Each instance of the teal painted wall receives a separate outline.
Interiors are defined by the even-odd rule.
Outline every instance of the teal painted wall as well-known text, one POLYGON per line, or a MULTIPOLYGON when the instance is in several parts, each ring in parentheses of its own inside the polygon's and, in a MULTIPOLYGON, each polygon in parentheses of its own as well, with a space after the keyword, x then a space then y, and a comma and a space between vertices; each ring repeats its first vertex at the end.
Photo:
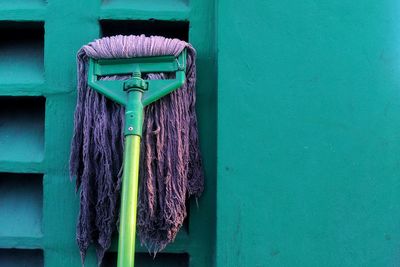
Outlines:
POLYGON ((242 266, 260 267, 269 266, 400 266, 400 2, 395 0, 369 1, 317 1, 313 0, 295 1, 284 0, 256 1, 219 0, 217 5, 218 71, 217 257, 217 267, 242 266))

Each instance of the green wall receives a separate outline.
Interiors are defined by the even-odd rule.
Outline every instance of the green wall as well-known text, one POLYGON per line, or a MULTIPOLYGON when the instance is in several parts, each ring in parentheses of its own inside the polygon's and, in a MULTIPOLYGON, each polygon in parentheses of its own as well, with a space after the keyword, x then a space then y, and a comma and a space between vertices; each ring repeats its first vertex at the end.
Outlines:
POLYGON ((367 1, 282 0, 256 1, 218 0, 218 71, 217 258, 217 267, 248 266, 254 267, 275 266, 400 266, 400 2, 395 0, 367 1))
MULTIPOLYGON (((236 0, 164 0, 145 1, 113 0, 101 1, 27 0, 10 1, 0 0, 0 31, 3 39, 0 44, 0 188, 1 213, 11 215, 0 217, 0 265, 10 267, 29 263, 33 266, 81 266, 74 238, 78 201, 67 173, 75 94, 76 67, 75 52, 82 45, 102 35, 99 20, 136 20, 189 21, 188 38, 198 50, 198 108, 201 143, 207 179, 207 189, 198 206, 192 202, 187 226, 174 243, 154 261, 143 253, 137 258, 145 266, 247 266, 251 267, 278 266, 400 266, 400 79, 400 2, 393 0, 370 1, 276 0, 243 2, 236 0), (11 31, 22 33, 7 39, 11 31)), ((113 266, 115 245, 106 260, 106 267, 113 266)), ((91 252, 86 266, 96 266, 94 256, 91 252)))

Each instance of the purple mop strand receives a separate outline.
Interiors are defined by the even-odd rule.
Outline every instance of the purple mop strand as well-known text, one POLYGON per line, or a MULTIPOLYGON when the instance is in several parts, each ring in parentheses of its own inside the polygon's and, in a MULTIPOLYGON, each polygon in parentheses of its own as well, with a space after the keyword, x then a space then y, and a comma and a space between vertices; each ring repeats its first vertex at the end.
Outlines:
MULTIPOLYGON (((83 47, 78 51, 78 98, 75 113, 75 121, 70 160, 70 176, 76 178, 76 188, 80 190, 80 211, 77 226, 77 240, 83 263, 88 248, 91 244, 95 244, 99 263, 101 262, 105 252, 110 246, 113 232, 117 229, 119 217, 119 202, 122 176, 124 108, 89 88, 87 84, 87 74, 88 58, 127 58, 144 56, 179 55, 183 49, 187 49, 187 59, 186 82, 182 87, 145 108, 145 115, 141 148, 139 194, 137 229, 141 242, 154 254, 163 249, 166 245, 174 240, 186 216, 186 199, 192 195, 199 198, 203 190, 204 180, 199 146, 195 105, 195 85, 196 81, 195 50, 191 45, 183 41, 155 36, 119 36, 101 38, 83 47)), ((147 74, 147 79, 166 79, 170 74, 147 74)), ((102 79, 127 79, 127 77, 111 76, 102 79)))

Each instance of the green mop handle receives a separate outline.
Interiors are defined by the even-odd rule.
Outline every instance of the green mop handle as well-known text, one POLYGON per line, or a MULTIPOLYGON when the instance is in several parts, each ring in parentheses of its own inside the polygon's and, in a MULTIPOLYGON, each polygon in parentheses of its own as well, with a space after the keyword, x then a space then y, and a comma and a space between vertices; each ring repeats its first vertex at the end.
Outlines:
POLYGON ((136 226, 138 191, 139 158, 140 150, 140 136, 134 135, 129 135, 125 137, 124 164, 122 187, 121 203, 120 224, 119 232, 118 255, 118 267, 134 267, 135 247, 136 226))
MULTIPOLYGON (((119 238, 118 247, 118 252, 117 267, 134 267, 135 249, 136 226, 138 195, 139 160, 140 154, 140 145, 143 121, 143 108, 142 99, 143 91, 136 87, 127 89, 128 96, 127 103, 125 110, 125 141, 122 186, 120 217, 119 238)), ((140 77, 140 74, 135 75, 140 77)))

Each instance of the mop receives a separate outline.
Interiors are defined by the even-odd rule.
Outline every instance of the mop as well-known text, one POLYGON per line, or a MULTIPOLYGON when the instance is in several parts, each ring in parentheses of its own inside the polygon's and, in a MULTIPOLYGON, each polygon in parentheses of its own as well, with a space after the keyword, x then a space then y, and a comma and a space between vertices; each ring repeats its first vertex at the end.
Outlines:
MULTIPOLYGON (((83 263, 89 246, 93 244, 96 249, 99 265, 106 251, 110 247, 113 233, 119 229, 119 250, 118 260, 120 263, 120 251, 134 250, 135 233, 123 232, 136 226, 141 243, 152 253, 158 253, 174 240, 186 217, 186 201, 190 196, 199 197, 203 190, 203 173, 199 146, 195 105, 195 85, 196 81, 195 50, 191 45, 183 41, 156 36, 119 36, 101 38, 84 46, 77 53, 78 81, 78 93, 70 160, 70 175, 76 179, 76 189, 80 191, 80 209, 76 237, 83 263), (134 158, 139 149, 140 145, 139 180, 138 193, 133 192, 130 197, 124 178, 135 170, 136 166, 127 161, 128 157, 134 158), (167 93, 156 97, 151 95, 151 90, 166 81, 178 80, 178 76, 183 79, 179 89, 170 86, 167 93), (117 96, 114 91, 100 88, 108 85, 117 84, 123 87, 117 96), (138 194, 136 219, 136 207, 131 207, 133 202, 124 203, 126 195, 133 199, 138 194), (144 111, 143 119, 138 111, 134 105, 142 105, 144 111), (127 215, 134 218, 124 224, 119 220, 125 219, 127 215), (136 67, 129 75, 124 70, 130 67, 136 67), (124 247, 129 240, 131 248, 124 247), (134 121, 130 121, 135 117, 140 117, 134 121)), ((127 262, 133 265, 133 256, 127 262)))

